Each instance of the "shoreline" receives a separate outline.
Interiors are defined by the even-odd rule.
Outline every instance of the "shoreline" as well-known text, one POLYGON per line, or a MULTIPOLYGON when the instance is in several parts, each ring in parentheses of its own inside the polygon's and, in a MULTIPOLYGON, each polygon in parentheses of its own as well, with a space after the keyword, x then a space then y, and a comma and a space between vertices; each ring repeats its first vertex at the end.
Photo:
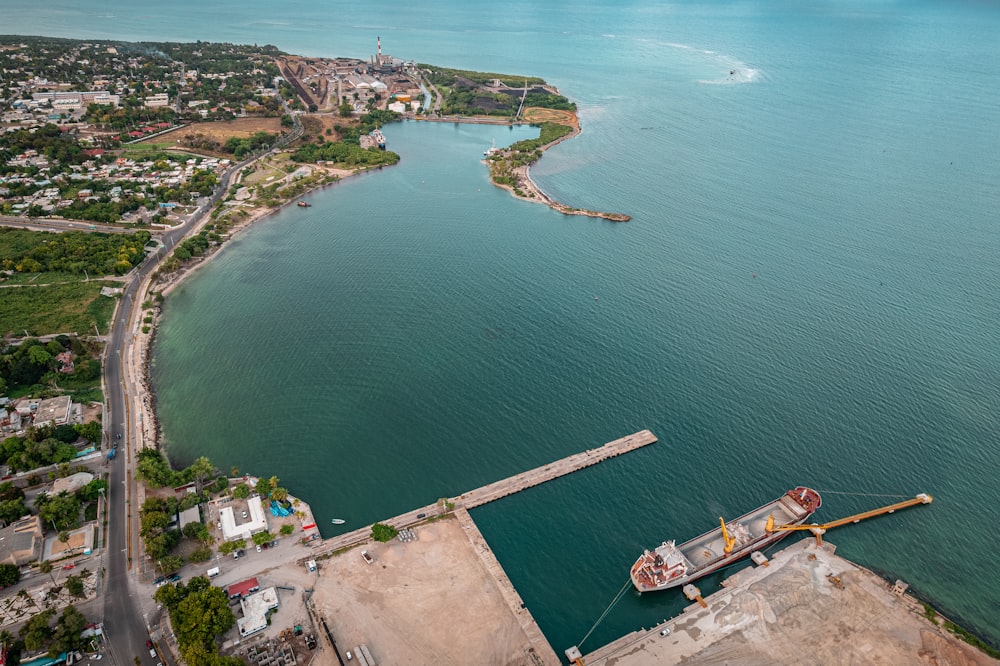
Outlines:
MULTIPOLYGON (((235 221, 227 230, 221 242, 211 247, 201 256, 190 260, 176 270, 164 275, 154 272, 137 301, 141 304, 153 299, 152 320, 148 325, 149 331, 144 333, 140 325, 134 335, 133 355, 133 373, 137 394, 134 398, 140 411, 142 434, 141 448, 154 448, 160 450, 170 463, 170 459, 162 441, 162 433, 156 409, 156 393, 153 388, 151 374, 151 355, 164 300, 172 292, 203 267, 209 264, 224 248, 228 242, 242 232, 267 219, 310 194, 327 187, 336 185, 346 178, 361 175, 380 168, 350 170, 312 166, 316 168, 322 168, 328 175, 337 176, 337 181, 319 183, 274 207, 257 204, 250 207, 245 218, 235 221)), ((203 220, 193 227, 187 237, 193 236, 203 230, 212 220, 211 213, 206 213, 203 220)), ((241 168, 230 187, 230 192, 238 190, 243 180, 245 166, 241 168)))
MULTIPOLYGON (((156 304, 152 309, 152 321, 148 324, 149 332, 142 332, 142 326, 136 328, 134 349, 136 368, 134 375, 138 394, 135 398, 139 409, 143 440, 141 446, 160 449, 169 462, 169 455, 163 446, 161 429, 156 408, 156 394, 152 387, 150 358, 164 299, 197 271, 211 262, 229 241, 243 231, 279 212, 293 203, 314 192, 348 178, 383 168, 347 170, 310 165, 338 178, 335 182, 319 183, 275 207, 252 205, 246 217, 235 222, 227 229, 223 241, 209 248, 205 253, 166 275, 155 272, 143 290, 140 303, 155 297, 156 304)), ((495 183, 490 172, 490 182, 495 186, 506 190, 516 199, 545 205, 565 215, 575 215, 609 220, 615 222, 625 222, 631 219, 629 215, 575 208, 554 200, 531 179, 529 164, 513 169, 526 194, 519 194, 513 186, 495 183)), ((481 117, 435 118, 413 118, 417 121, 504 125, 530 125, 536 123, 526 120, 513 121, 485 116, 481 117)), ((572 116, 572 131, 539 148, 541 153, 582 133, 575 111, 572 116)), ((211 213, 206 213, 203 219, 193 227, 187 237, 200 233, 212 220, 211 213)), ((238 191, 248 165, 241 168, 229 188, 230 192, 238 191)))

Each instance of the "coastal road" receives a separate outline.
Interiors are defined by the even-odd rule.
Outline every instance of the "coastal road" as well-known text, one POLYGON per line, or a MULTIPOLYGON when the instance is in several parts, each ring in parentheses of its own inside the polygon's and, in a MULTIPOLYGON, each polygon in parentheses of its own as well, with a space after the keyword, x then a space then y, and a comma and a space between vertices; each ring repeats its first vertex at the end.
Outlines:
MULTIPOLYGON (((108 462, 109 480, 109 524, 105 559, 104 624, 112 661, 120 666, 132 665, 134 656, 147 666, 155 666, 159 660, 151 657, 145 643, 149 636, 149 624, 158 621, 149 610, 144 611, 138 595, 147 593, 139 586, 137 565, 141 554, 138 532, 137 507, 130 507, 130 498, 136 498, 135 453, 141 446, 141 423, 137 423, 129 401, 135 399, 136 374, 143 370, 127 365, 141 313, 141 302, 151 275, 176 244, 187 235, 200 229, 212 208, 228 192, 233 176, 259 156, 253 156, 230 169, 223 175, 212 197, 203 201, 185 223, 164 232, 159 238, 164 247, 147 257, 129 276, 112 323, 104 363, 107 414, 103 417, 107 448, 117 447, 117 456, 108 462), (135 579, 129 572, 134 569, 135 579)), ((160 651, 164 661, 168 666, 174 663, 170 655, 160 651)), ((301 136, 301 124, 286 136, 301 136)), ((289 139, 278 144, 287 145, 289 139)))

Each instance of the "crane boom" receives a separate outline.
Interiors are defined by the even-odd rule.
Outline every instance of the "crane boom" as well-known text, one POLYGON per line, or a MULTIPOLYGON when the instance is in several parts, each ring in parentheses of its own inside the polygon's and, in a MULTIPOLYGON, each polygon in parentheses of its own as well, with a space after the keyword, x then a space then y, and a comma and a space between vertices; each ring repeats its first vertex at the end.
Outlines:
POLYGON ((818 543, 822 543, 822 535, 828 529, 851 523, 856 523, 865 519, 889 513, 893 513, 897 510, 921 504, 929 504, 934 500, 929 494, 921 493, 911 499, 883 507, 856 514, 823 524, 795 524, 775 525, 773 515, 769 516, 764 530, 769 534, 776 531, 793 531, 810 530, 815 535, 818 543))

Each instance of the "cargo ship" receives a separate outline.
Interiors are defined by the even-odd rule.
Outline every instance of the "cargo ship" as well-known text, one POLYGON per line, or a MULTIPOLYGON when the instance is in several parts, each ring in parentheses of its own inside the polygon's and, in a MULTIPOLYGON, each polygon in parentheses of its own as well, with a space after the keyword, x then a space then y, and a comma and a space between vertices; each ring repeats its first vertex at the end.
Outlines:
POLYGON ((769 517, 773 517, 773 524, 789 526, 803 524, 821 505, 821 496, 814 490, 801 486, 787 492, 782 496, 728 523, 721 519, 719 527, 678 546, 672 541, 664 542, 652 551, 646 550, 631 568, 631 581, 639 592, 657 591, 684 585, 727 566, 757 550, 770 546, 789 534, 787 530, 768 531, 769 517))

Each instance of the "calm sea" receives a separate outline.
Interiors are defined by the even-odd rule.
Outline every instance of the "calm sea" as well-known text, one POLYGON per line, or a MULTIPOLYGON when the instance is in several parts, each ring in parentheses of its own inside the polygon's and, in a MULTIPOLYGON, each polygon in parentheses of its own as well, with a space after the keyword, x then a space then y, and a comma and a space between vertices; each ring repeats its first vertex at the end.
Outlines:
MULTIPOLYGON (((831 532, 840 554, 904 580, 970 626, 1000 641, 1000 587, 995 583, 1000 423, 1000 209, 1000 7, 988 2, 503 2, 357 3, 308 1, 104 2, 4 0, 3 32, 97 38, 258 42, 309 55, 368 57, 379 34, 385 51, 409 59, 472 69, 541 75, 579 103, 584 134, 548 153, 532 171, 543 188, 568 204, 630 213, 628 225, 565 216, 513 199, 489 185, 481 151, 530 135, 531 129, 404 123, 384 130, 401 165, 314 193, 310 210, 286 210, 241 236, 169 299, 155 354, 155 381, 170 454, 179 464, 206 453, 222 466, 275 476, 312 503, 322 524, 341 516, 349 529, 648 427, 662 438, 657 445, 475 511, 475 518, 557 652, 580 640, 619 590, 637 553, 668 538, 688 538, 804 483, 826 492, 821 516, 830 519, 928 491, 936 503, 831 532)), ((584 646, 584 650, 678 612, 685 603, 677 592, 626 596, 584 646)))

